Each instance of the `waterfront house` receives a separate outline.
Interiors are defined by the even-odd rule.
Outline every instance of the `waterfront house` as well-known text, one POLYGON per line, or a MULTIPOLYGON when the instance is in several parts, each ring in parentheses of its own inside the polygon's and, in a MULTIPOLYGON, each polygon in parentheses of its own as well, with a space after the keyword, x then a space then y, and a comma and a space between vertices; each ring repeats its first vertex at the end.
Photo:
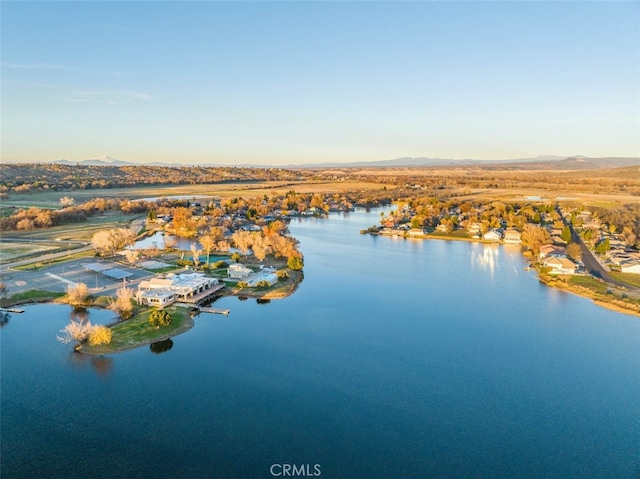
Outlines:
POLYGON ((229 278, 237 280, 241 280, 246 278, 254 272, 254 271, 239 263, 232 263, 228 268, 228 274, 229 278))
POLYGON ((496 230, 491 230, 489 231, 483 235, 483 239, 487 241, 499 242, 502 238, 502 235, 496 230))
POLYGON ((521 233, 514 229, 507 229, 505 232, 504 239, 504 243, 513 244, 521 244, 521 233))
POLYGON ((552 256, 547 258, 543 261, 543 265, 548 268, 551 268, 550 274, 567 275, 572 275, 576 273, 577 266, 574 262, 565 257, 558 257, 552 256))

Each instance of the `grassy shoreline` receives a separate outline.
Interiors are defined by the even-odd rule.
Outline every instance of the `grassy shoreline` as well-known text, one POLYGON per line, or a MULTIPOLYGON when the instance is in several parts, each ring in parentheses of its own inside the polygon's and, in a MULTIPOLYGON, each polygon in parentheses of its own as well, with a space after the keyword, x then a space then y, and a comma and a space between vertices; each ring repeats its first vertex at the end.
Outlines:
POLYGON ((171 325, 157 328, 150 324, 148 318, 154 308, 150 308, 127 320, 118 323, 111 327, 112 333, 111 343, 103 345, 91 346, 85 341, 76 348, 78 352, 90 355, 99 355, 116 353, 131 350, 142 346, 169 339, 190 330, 195 324, 190 315, 189 308, 172 306, 164 309, 171 314, 172 320, 171 325))

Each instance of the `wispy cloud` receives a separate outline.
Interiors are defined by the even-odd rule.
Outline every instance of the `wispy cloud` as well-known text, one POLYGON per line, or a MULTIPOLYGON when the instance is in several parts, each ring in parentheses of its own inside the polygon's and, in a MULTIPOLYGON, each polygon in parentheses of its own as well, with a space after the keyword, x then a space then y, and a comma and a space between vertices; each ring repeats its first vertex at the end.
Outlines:
POLYGON ((18 70, 53 70, 80 73, 88 73, 101 75, 124 76, 128 76, 125 72, 117 71, 105 70, 86 68, 69 65, 56 64, 38 63, 18 63, 2 62, 1 66, 4 68, 18 70))
POLYGON ((107 90, 103 91, 74 91, 66 100, 70 102, 81 103, 99 103, 116 104, 131 101, 141 101, 148 102, 152 100, 152 96, 143 92, 120 90, 107 90))

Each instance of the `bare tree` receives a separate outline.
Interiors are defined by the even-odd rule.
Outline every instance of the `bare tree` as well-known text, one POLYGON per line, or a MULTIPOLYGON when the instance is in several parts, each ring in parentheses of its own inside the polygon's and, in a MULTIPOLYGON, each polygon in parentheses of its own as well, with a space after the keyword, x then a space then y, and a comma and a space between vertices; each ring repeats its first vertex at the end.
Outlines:
POLYGON ((89 302, 88 296, 88 286, 84 283, 78 283, 74 286, 69 285, 67 289, 67 303, 73 306, 78 307, 83 307, 87 306, 89 302))
POLYGON ((89 320, 83 320, 77 321, 71 320, 69 324, 59 332, 63 334, 56 337, 61 343, 67 344, 76 341, 82 341, 86 339, 92 331, 93 326, 89 320))
POLYGON ((109 305, 109 309, 113 311, 118 314, 121 319, 128 319, 132 316, 133 310, 132 300, 133 298, 133 291, 123 286, 116 291, 116 300, 109 305))
POLYGON ((125 253, 125 257, 129 263, 129 264, 134 265, 135 265, 139 258, 140 254, 141 253, 137 250, 126 250, 125 253))
POLYGON ((165 235, 164 240, 164 248, 165 250, 169 250, 174 249, 177 243, 176 239, 174 237, 165 235))
POLYGON ((191 252, 194 263, 194 266, 197 268, 199 266, 200 260, 200 255, 202 254, 202 250, 197 249, 197 246, 193 242, 190 247, 191 252))
POLYGON ((133 244, 136 235, 131 229, 125 228, 114 228, 116 229, 102 230, 94 234, 91 241, 94 247, 103 255, 109 253, 114 256, 116 251, 126 246, 133 244))

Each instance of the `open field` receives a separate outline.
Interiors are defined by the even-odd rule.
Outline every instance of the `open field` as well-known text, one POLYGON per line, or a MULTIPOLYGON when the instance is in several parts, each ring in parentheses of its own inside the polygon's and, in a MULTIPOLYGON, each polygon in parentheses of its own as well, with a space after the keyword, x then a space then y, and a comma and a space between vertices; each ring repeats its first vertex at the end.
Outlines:
POLYGON ((292 189, 300 193, 315 192, 342 192, 365 189, 378 189, 383 186, 375 181, 335 181, 279 181, 203 184, 167 186, 148 186, 129 188, 120 188, 62 191, 55 191, 37 192, 21 194, 11 193, 7 199, 3 201, 3 207, 7 209, 11 206, 23 208, 33 206, 49 208, 58 208, 60 199, 65 196, 73 197, 78 204, 97 197, 132 199, 153 198, 167 196, 211 196, 223 198, 241 196, 249 197, 277 193, 284 193, 292 189))
POLYGON ((38 240, 83 241, 89 242, 94 233, 100 230, 104 229, 120 227, 128 227, 133 220, 142 216, 139 214, 125 214, 119 213, 110 213, 98 216, 90 216, 86 221, 47 228, 41 228, 30 230, 18 230, 2 232, 3 241, 9 237, 19 239, 28 239, 37 242, 38 240))

